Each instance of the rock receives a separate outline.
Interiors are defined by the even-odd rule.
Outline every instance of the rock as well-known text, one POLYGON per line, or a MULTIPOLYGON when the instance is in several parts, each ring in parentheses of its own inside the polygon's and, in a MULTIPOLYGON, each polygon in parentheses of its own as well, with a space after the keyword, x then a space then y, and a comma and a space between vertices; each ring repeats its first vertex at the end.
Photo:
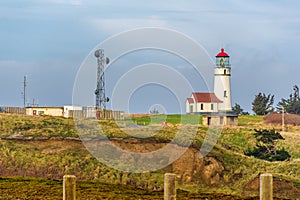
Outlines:
POLYGON ((5 136, 1 137, 1 139, 8 140, 20 140, 24 141, 33 140, 33 137, 31 136, 26 136, 19 134, 11 134, 13 135, 5 136))
POLYGON ((71 137, 67 137, 63 139, 67 140, 76 141, 81 141, 80 138, 71 137))
POLYGON ((63 140, 65 138, 61 137, 50 137, 49 140, 63 140))
POLYGON ((208 157, 202 158, 200 159, 199 153, 196 149, 189 148, 179 159, 172 164, 173 170, 173 172, 179 175, 180 179, 183 183, 203 183, 210 186, 217 186, 221 179, 221 175, 224 170, 224 168, 222 164, 214 158, 212 157, 208 157))
POLYGON ((202 176, 203 180, 208 184, 213 185, 217 185, 220 179, 220 175, 224 169, 224 168, 215 158, 209 157, 208 158, 204 158, 205 166, 203 167, 203 171, 202 176))

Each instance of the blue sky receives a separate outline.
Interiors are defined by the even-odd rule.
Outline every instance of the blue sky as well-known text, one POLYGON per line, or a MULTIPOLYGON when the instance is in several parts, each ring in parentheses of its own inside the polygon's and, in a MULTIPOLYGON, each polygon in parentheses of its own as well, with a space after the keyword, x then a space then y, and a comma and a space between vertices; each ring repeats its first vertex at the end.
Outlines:
MULTIPOLYGON (((135 28, 150 27, 158 27, 172 29, 189 36, 203 46, 213 59, 222 46, 231 55, 232 75, 232 101, 238 103, 249 112, 254 96, 259 92, 275 94, 276 104, 282 97, 287 98, 295 84, 300 85, 299 77, 300 69, 298 56, 300 40, 300 14, 298 10, 300 2, 296 0, 281 1, 277 0, 267 1, 222 0, 208 1, 201 0, 179 1, 152 1, 130 0, 126 1, 116 0, 1 0, 0 5, 0 85, 1 90, 0 105, 22 106, 23 102, 21 97, 23 76, 26 75, 28 80, 27 100, 28 104, 33 99, 41 105, 58 106, 72 103, 72 94, 75 78, 81 64, 94 47, 113 35, 135 28)), ((134 94, 131 112, 147 112, 152 104, 168 104, 168 92, 163 96, 163 92, 156 88, 148 86, 134 94), (157 95, 146 96, 154 91, 158 91, 157 95), (152 97, 154 96, 161 96, 160 100, 152 97)), ((142 56, 128 56, 125 60, 129 63, 141 63, 148 61, 142 56)), ((196 89, 198 78, 181 67, 181 72, 186 74, 196 89)), ((169 113, 178 112, 175 102, 165 107, 169 113)), ((199 91, 205 90, 199 80, 199 91)), ((113 75, 117 73, 117 70, 109 75, 113 80, 113 75)), ((108 86, 107 94, 111 93, 108 86)))

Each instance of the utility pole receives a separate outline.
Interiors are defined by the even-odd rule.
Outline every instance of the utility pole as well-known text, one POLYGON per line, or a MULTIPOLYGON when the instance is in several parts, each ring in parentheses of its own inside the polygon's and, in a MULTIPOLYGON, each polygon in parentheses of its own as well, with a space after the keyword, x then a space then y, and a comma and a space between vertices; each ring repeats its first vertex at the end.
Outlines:
POLYGON ((26 105, 26 91, 27 83, 26 76, 24 76, 23 89, 23 106, 25 109, 26 105))
POLYGON ((285 130, 285 121, 284 116, 285 110, 283 106, 282 107, 282 132, 286 131, 285 130))

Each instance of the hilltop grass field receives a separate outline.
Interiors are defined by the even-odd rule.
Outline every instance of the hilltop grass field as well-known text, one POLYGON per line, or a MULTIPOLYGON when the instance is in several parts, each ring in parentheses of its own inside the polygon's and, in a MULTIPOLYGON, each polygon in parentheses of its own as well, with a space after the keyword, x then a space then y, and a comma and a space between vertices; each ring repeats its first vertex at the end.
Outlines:
MULTIPOLYGON (((66 174, 75 174, 78 180, 77 190, 79 197, 86 199, 163 199, 163 174, 170 171, 170 166, 154 172, 138 174, 117 171, 102 164, 88 152, 80 140, 73 119, 47 116, 29 116, 6 114, 0 114, 0 175, 0 199, 61 199, 62 193, 62 177, 66 174), (19 192, 15 192, 17 188, 19 192)), ((283 185, 276 186, 275 196, 282 198, 291 199, 300 194, 300 126, 286 126, 286 132, 281 133, 285 140, 278 142, 278 148, 284 147, 292 156, 289 160, 281 162, 270 162, 243 155, 246 150, 255 146, 254 129, 274 129, 280 132, 281 126, 264 123, 262 116, 240 116, 238 126, 224 126, 217 143, 208 156, 212 157, 222 164, 224 169, 216 185, 201 183, 178 181, 178 199, 256 199, 259 191, 254 186, 260 173, 272 173, 276 178, 276 183, 282 181, 283 185)), ((144 141, 168 142, 174 137, 181 126, 185 127, 196 126, 198 130, 190 147, 199 150, 207 133, 208 127, 201 125, 201 115, 157 115, 118 121, 103 121, 99 122, 106 131, 107 137, 111 139, 126 139, 134 137, 123 132, 119 124, 135 124, 143 126, 152 126, 159 129, 158 133, 148 138, 143 138, 144 141), (167 120, 168 126, 162 127, 161 123, 167 120), (189 121, 200 122, 190 124, 189 121)), ((184 144, 185 136, 178 140, 178 144, 184 144)))

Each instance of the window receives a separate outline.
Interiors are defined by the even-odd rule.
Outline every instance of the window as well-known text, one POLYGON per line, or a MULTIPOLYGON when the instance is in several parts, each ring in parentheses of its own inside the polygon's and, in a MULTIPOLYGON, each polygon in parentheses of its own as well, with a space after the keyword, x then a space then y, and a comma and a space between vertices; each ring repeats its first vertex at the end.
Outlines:
POLYGON ((224 93, 224 97, 227 97, 227 91, 225 89, 224 93))
POLYGON ((211 110, 214 110, 214 104, 211 104, 211 110))
POLYGON ((201 104, 200 107, 201 110, 205 109, 204 108, 203 104, 201 104))
POLYGON ((44 113, 44 111, 38 111, 38 115, 43 115, 44 113))
POLYGON ((224 71, 224 75, 226 75, 226 68, 224 71))

